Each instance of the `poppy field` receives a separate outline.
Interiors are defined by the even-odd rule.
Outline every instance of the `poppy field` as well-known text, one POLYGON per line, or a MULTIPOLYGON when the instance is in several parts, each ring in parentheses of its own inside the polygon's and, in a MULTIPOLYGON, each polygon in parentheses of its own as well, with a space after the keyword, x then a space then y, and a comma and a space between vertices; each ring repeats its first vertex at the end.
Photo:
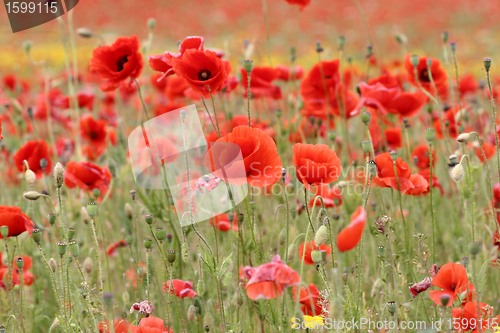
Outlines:
POLYGON ((500 332, 500 158, 498 105, 500 94, 499 3, 493 0, 423 0, 410 3, 393 0, 271 0, 231 2, 223 0, 150 1, 146 2, 81 0, 73 10, 49 23, 11 34, 7 13, 0 13, 0 189, 0 332, 180 333, 185 332, 500 332))

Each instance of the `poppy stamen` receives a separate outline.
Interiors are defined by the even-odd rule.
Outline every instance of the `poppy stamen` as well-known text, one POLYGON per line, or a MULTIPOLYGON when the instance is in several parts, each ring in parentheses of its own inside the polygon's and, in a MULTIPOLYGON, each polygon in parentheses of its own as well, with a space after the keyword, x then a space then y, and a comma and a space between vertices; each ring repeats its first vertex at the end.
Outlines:
POLYGON ((421 71, 419 76, 419 80, 422 82, 430 82, 430 79, 429 74, 427 69, 425 69, 421 71))
POLYGON ((116 63, 117 65, 117 72, 121 72, 123 69, 126 62, 127 64, 128 60, 128 55, 125 55, 125 56, 118 58, 116 63))
POLYGON ((198 74, 198 79, 201 81, 205 81, 209 80, 212 76, 211 72, 210 71, 206 69, 202 69, 198 74))

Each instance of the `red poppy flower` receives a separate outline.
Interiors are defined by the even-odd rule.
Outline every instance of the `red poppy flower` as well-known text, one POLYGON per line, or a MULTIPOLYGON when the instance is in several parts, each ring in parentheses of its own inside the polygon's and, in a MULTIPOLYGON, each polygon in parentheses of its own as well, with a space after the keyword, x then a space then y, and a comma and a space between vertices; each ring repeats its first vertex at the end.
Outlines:
POLYGON ((282 65, 278 65, 276 68, 278 72, 278 79, 281 80, 285 81, 294 80, 301 80, 304 75, 304 71, 303 67, 299 66, 295 66, 292 73, 290 73, 290 68, 286 66, 282 65))
POLYGON ((286 0, 286 2, 292 5, 299 5, 301 10, 302 10, 307 6, 310 4, 311 0, 286 0))
POLYGON ((323 61, 319 64, 314 65, 300 85, 300 93, 305 101, 326 100, 326 92, 327 91, 329 95, 329 98, 333 98, 332 93, 335 94, 336 89, 340 82, 339 65, 339 59, 329 61, 323 61), (325 90, 325 83, 326 85, 326 91, 325 90))
MULTIPOLYGON (((318 250, 318 248, 314 241, 308 241, 306 245, 305 252, 304 260, 304 264, 311 265, 316 265, 313 261, 311 256, 311 252, 314 250, 318 250)), ((319 250, 322 251, 326 251, 326 252, 328 256, 331 252, 331 246, 327 246, 326 244, 323 244, 319 246, 319 250)), ((299 255, 299 259, 302 260, 304 249, 304 242, 302 242, 302 243, 299 247, 298 253, 299 255)))
POLYGON ((130 333, 173 333, 173 330, 171 328, 165 329, 165 325, 164 321, 160 318, 150 316, 148 317, 142 318, 137 328, 133 327, 133 329, 130 333))
MULTIPOLYGON (((311 283, 307 288, 303 287, 301 288, 299 302, 303 305, 301 309, 304 315, 314 316, 325 315, 323 312, 323 308, 319 303, 324 301, 320 296, 319 291, 315 284, 311 283)), ((299 290, 298 286, 293 286, 293 297, 295 301, 299 296, 299 290)))
MULTIPOLYGON (((77 100, 79 108, 86 108, 90 111, 93 111, 94 95, 92 92, 78 92, 77 95, 77 100)), ((64 96, 62 97, 61 97, 56 100, 54 105, 61 108, 66 109, 70 108, 70 97, 68 96, 64 96)))
MULTIPOLYGON (((448 77, 446 72, 440 65, 440 61, 436 59, 431 59, 432 63, 430 67, 432 78, 437 89, 438 94, 442 99, 446 99, 448 95, 448 77)), ((430 79, 430 76, 428 71, 427 60, 428 58, 424 57, 420 57, 419 62, 417 69, 418 80, 422 87, 428 92, 432 95, 435 95, 434 89, 430 79)), ((419 87, 416 80, 414 67, 411 62, 411 56, 406 53, 404 65, 408 75, 408 79, 414 86, 419 87)))
MULTIPOLYGON (((496 149, 494 145, 489 143, 490 142, 483 142, 482 145, 486 159, 487 160, 488 160, 496 154, 496 149)), ((481 147, 477 147, 473 149, 477 157, 484 163, 485 161, 481 147)))
POLYGON ((93 147, 98 147, 101 149, 106 145, 107 129, 107 122, 104 120, 95 120, 91 114, 87 114, 81 117, 79 125, 80 129, 80 133, 83 139, 87 140, 93 147))
MULTIPOLYGON (((444 193, 444 191, 436 175, 435 176, 435 172, 433 172, 433 176, 432 185, 433 188, 439 188, 442 196, 444 193)), ((426 170, 421 170, 417 173, 420 175, 424 177, 426 181, 430 184, 430 169, 424 169, 426 170)), ((423 192, 422 194, 427 194, 429 189, 428 190, 423 192)))
POLYGON ((259 187, 264 187, 276 183, 281 178, 282 170, 282 163, 277 151, 276 145, 273 139, 262 130, 245 126, 237 126, 230 133, 219 139, 212 145, 209 151, 205 156, 205 166, 210 170, 219 178, 223 179, 227 178, 229 183, 237 185, 243 185, 246 181, 250 186, 259 187), (240 152, 231 147, 232 145, 218 144, 216 143, 234 143, 240 148, 246 173, 246 177, 242 180, 240 171, 241 169, 241 161, 236 161, 229 166, 229 164, 240 152), (224 173, 220 172, 223 167, 224 173))
POLYGON ((436 136, 441 139, 444 137, 443 134, 443 127, 446 132, 447 137, 456 138, 458 135, 458 129, 461 123, 456 119, 455 115, 460 112, 458 108, 451 108, 447 110, 443 116, 443 126, 442 128, 441 124, 440 117, 435 117, 433 125, 436 132, 436 136))
MULTIPOLYGON (((173 282, 173 287, 171 291, 170 286, 171 280, 167 281, 168 291, 172 294, 174 294, 174 290, 176 296, 181 299, 186 297, 193 298, 199 295, 193 290, 193 283, 190 281, 183 281, 178 279, 174 279, 173 282)), ((165 290, 165 282, 163 285, 163 290, 165 290)))
POLYGON ((2 121, 3 117, 0 113, 0 139, 3 139, 2 132, 2 121))
MULTIPOLYGON (((215 226, 217 230, 223 231, 225 232, 231 230, 231 224, 232 224, 229 220, 228 214, 220 214, 210 219, 210 224, 213 225, 215 220, 215 226)), ((237 214, 234 214, 233 227, 233 231, 238 231, 238 227, 237 214)))
MULTIPOLYGON (((0 206, 0 226, 7 226, 9 230, 8 237, 14 237, 19 235, 27 231, 31 234, 31 231, 35 228, 33 223, 28 216, 23 213, 20 208, 16 207, 4 206, 0 206)), ((0 234, 0 239, 4 238, 0 234)))
POLYGON ((69 162, 65 170, 65 185, 69 188, 77 187, 84 190, 91 191, 95 188, 99 189, 102 197, 107 193, 111 179, 111 174, 107 168, 102 168, 91 162, 69 162))
POLYGON ((373 177, 373 183, 381 187, 390 187, 394 189, 399 191, 398 182, 399 180, 399 185, 403 193, 409 189, 413 187, 413 185, 410 180, 411 170, 406 162, 403 162, 401 158, 397 158, 396 162, 397 180, 392 159, 389 153, 383 153, 375 157, 375 159, 378 175, 378 177, 373 177))
MULTIPOLYGON (((136 333, 140 332, 140 331, 136 329, 136 327, 131 324, 127 321, 123 319, 115 319, 113 322, 114 328, 114 332, 117 333, 136 333)), ((99 322, 98 327, 100 332, 103 333, 109 333, 111 332, 108 326, 108 321, 103 321, 105 322, 99 322), (105 329, 106 326, 106 331, 105 329)))
POLYGON ((221 60, 216 53, 208 50, 203 51, 192 49, 187 49, 183 54, 181 58, 172 57, 172 65, 175 72, 179 77, 183 78, 190 87, 195 91, 205 96, 209 94, 209 91, 215 93, 223 84, 228 74, 221 60))
POLYGON ((362 97, 358 104, 356 108, 356 113, 363 106, 375 108, 379 110, 384 114, 388 113, 387 112, 385 105, 392 101, 399 93, 398 88, 388 88, 381 84, 382 83, 377 83, 373 85, 369 85, 362 81, 359 85, 360 92, 362 97))
POLYGON ((23 162, 25 159, 28 163, 29 167, 36 175, 37 179, 42 178, 43 174, 43 170, 40 164, 40 160, 44 158, 47 160, 47 165, 45 169, 45 174, 50 174, 52 166, 52 162, 50 156, 50 152, 48 144, 42 139, 36 141, 29 141, 24 144, 13 156, 14 163, 20 173, 24 171, 24 166, 23 162))
POLYGON ((404 91, 406 92, 401 92, 393 99, 388 103, 385 106, 386 111, 392 114, 396 114, 400 116, 400 118, 409 118, 414 116, 424 107, 428 100, 427 96, 423 92, 419 91, 412 92, 404 91))
POLYGON ((413 186, 413 187, 408 189, 405 191, 403 191, 403 194, 408 195, 413 195, 418 196, 423 195, 429 193, 429 183, 424 176, 421 175, 417 173, 418 174, 412 174, 409 179, 413 186))
POLYGON ((451 313, 453 318, 453 328, 458 332, 472 332, 470 333, 483 332, 489 328, 495 329, 499 326, 500 320, 500 316, 493 317, 492 312, 492 307, 485 303, 479 303, 479 314, 478 311, 478 302, 467 302, 463 307, 453 308, 451 313))
MULTIPOLYGON (((417 146, 416 146, 411 155, 414 162, 418 169, 421 170, 428 169, 430 166, 430 153, 429 146, 425 144, 421 144, 417 146)), ((436 158, 435 150, 433 149, 432 159, 433 163, 433 167, 434 166, 436 161, 437 156, 436 158)))
MULTIPOLYGON (((316 187, 315 195, 314 198, 310 199, 309 203, 309 207, 313 206, 315 198, 321 196, 324 204, 326 208, 341 206, 342 202, 342 198, 340 189, 336 185, 329 189, 329 186, 325 184, 326 185, 321 185, 316 187)), ((316 201, 316 206, 322 206, 321 198, 316 201)))
MULTIPOLYGON (((251 73, 250 92, 252 96, 257 98, 264 97, 268 97, 274 99, 281 99, 282 95, 281 88, 271 83, 280 77, 280 72, 278 69, 270 67, 254 67, 251 73)), ((244 68, 241 68, 241 82, 244 89, 243 95, 247 98, 248 86, 248 75, 244 68)))
POLYGON ((90 64, 90 71, 94 71, 98 74, 100 78, 107 81, 99 87, 103 91, 111 91, 116 89, 124 81, 130 78, 130 83, 140 75, 143 65, 142 55, 139 51, 139 42, 136 36, 130 37, 119 37, 111 46, 105 45, 101 46, 94 49, 92 58, 90 64))
POLYGON ((432 285, 444 290, 434 290, 429 292, 430 297, 436 304, 441 305, 441 295, 449 295, 451 300, 446 306, 451 307, 453 302, 458 299, 458 295, 463 292, 468 292, 469 296, 464 300, 471 299, 472 294, 475 290, 474 285, 469 282, 465 268, 461 265, 451 262, 442 266, 439 270, 437 275, 433 278, 432 285))
POLYGON ((361 206, 352 214, 350 224, 343 229, 337 236, 337 246, 340 252, 348 251, 356 247, 360 241, 366 224, 367 214, 364 208, 361 206))
POLYGON ((368 85, 375 85, 379 83, 385 87, 390 89, 391 88, 398 88, 402 89, 403 88, 400 83, 397 77, 393 76, 387 71, 384 72, 384 73, 379 76, 375 78, 372 78, 368 80, 368 85))
POLYGON ((297 178, 308 190, 312 191, 311 185, 315 186, 324 184, 328 184, 336 180, 342 170, 339 159, 334 151, 326 145, 322 144, 313 145, 308 144, 297 143, 292 148, 294 156, 293 159, 295 165, 297 169, 297 178))
POLYGON ((391 149, 396 149, 401 147, 402 141, 402 133, 401 128, 395 127, 397 128, 389 128, 384 131, 385 136, 389 147, 391 149))
POLYGON ((431 287, 432 278, 430 277, 426 277, 421 281, 417 283, 416 283, 409 287, 411 293, 413 297, 413 298, 417 297, 419 294, 425 291, 429 288, 431 287))
POLYGON ((280 260, 280 255, 275 255, 270 263, 267 263, 255 268, 248 266, 244 267, 244 273, 249 280, 245 287, 248 297, 253 300, 264 299, 273 299, 283 294, 283 289, 290 286, 300 283, 300 275, 280 260))
POLYGON ((190 37, 186 37, 179 46, 179 53, 165 52, 164 54, 160 55, 149 56, 149 64, 152 69, 161 73, 162 75, 156 79, 159 83, 165 78, 169 76, 174 74, 174 71, 172 63, 172 58, 181 58, 183 54, 186 50, 191 49, 203 51, 204 38, 197 36, 190 37))
POLYGON ((107 248, 106 252, 109 257, 115 257, 117 254, 117 249, 119 248, 128 246, 127 242, 124 240, 120 240, 112 244, 107 248))
POLYGON ((479 86, 477 81, 474 76, 470 74, 467 74, 460 77, 459 82, 459 87, 460 95, 463 96, 467 94, 476 92, 478 90, 479 86))

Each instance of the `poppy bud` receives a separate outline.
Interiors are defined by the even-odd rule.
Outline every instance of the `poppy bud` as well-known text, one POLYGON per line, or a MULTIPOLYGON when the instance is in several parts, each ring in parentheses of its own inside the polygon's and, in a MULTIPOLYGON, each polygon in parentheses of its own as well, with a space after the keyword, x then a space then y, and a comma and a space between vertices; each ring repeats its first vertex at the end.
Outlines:
POLYGON ((147 21, 147 23, 149 30, 154 30, 156 26, 156 19, 154 18, 149 18, 147 21))
POLYGON ((94 198, 98 198, 101 194, 101 192, 98 188, 94 188, 92 191, 92 196, 93 194, 94 198))
POLYGON ((55 273, 57 269, 57 264, 55 260, 53 259, 55 258, 50 258, 49 262, 49 266, 53 273, 55 273))
POLYGON ((108 159, 108 169, 113 178, 116 178, 117 176, 117 167, 116 163, 112 158, 108 159))
POLYGON ((84 260, 83 267, 86 273, 90 274, 92 272, 93 268, 93 260, 89 257, 88 257, 84 260))
POLYGON ((488 57, 487 57, 483 59, 484 68, 488 71, 491 66, 491 63, 492 59, 488 57))
POLYGON ((297 248, 295 244, 296 243, 292 243, 288 248, 288 261, 293 261, 293 260, 295 256, 296 251, 297 253, 297 248))
POLYGON ((22 257, 18 257, 16 261, 16 265, 19 270, 22 270, 24 266, 24 261, 22 257))
POLYGON ((480 253, 482 247, 481 243, 475 242, 469 244, 469 252, 474 256, 480 253))
POLYGON ((130 204, 128 203, 126 203, 124 208, 125 212, 125 214, 128 220, 132 220, 133 218, 133 210, 130 204))
POLYGON ((463 143, 467 142, 470 136, 470 134, 468 133, 464 133, 460 134, 457 138, 456 141, 460 143, 463 143))
POLYGON ((68 230, 67 237, 68 235, 68 240, 72 240, 74 238, 75 232, 76 232, 74 228, 69 228, 68 230))
POLYGON ((367 125, 368 125, 371 119, 371 113, 369 112, 363 112, 361 115, 361 119, 364 124, 367 125))
POLYGON ((145 238, 144 239, 144 247, 147 249, 151 249, 153 244, 153 240, 151 238, 147 237, 145 238))
POLYGON ((410 59, 411 60, 411 64, 415 67, 417 67, 419 64, 420 60, 418 55, 412 55, 410 59))
POLYGON ((245 60, 243 64, 244 66, 244 68, 247 73, 251 73, 253 69, 253 61, 251 60, 245 60))
POLYGON ((465 173, 464 169, 462 165, 463 164, 458 164, 452 169, 451 174, 452 179, 456 182, 458 182, 461 180, 465 173))
POLYGON ((28 191, 23 194, 23 196, 25 199, 34 201, 39 199, 41 195, 41 194, 36 191, 28 191))
POLYGON ((56 221, 56 215, 52 213, 49 213, 48 216, 48 220, 51 225, 54 225, 56 221))
POLYGON ((431 143, 434 141, 435 135, 435 129, 431 128, 427 128, 425 132, 425 136, 428 142, 431 143))
POLYGON ((163 241, 165 238, 165 232, 164 228, 160 227, 156 228, 155 232, 155 236, 159 241, 163 241))
POLYGON ((33 229, 31 233, 32 238, 35 243, 40 244, 42 239, 42 233, 40 229, 33 229))
POLYGON ((66 252, 67 248, 67 243, 65 242, 58 242, 57 245, 57 250, 59 255, 63 257, 66 252))
POLYGON ((108 309, 111 309, 113 305, 113 294, 108 292, 104 293, 103 292, 102 298, 103 296, 103 302, 104 306, 108 309))
POLYGON ((80 214, 82 218, 82 220, 85 224, 89 224, 87 223, 91 222, 91 218, 88 213, 86 207, 84 207, 82 206, 80 210, 80 214))
POLYGON ((76 31, 78 35, 79 35, 83 38, 90 38, 94 35, 93 34, 90 29, 83 27, 82 28, 78 28, 76 31))
POLYGON ((96 216, 98 209, 98 208, 97 204, 92 202, 93 203, 88 203, 86 209, 88 214, 90 218, 92 218, 96 216))
POLYGON ((313 250, 311 253, 311 258, 314 263, 318 265, 320 264, 323 259, 321 252, 322 251, 317 250, 313 250))
POLYGON ((369 140, 364 140, 361 144, 363 152, 367 154, 371 151, 372 142, 369 140))
POLYGON ((393 162, 397 162, 396 161, 398 157, 398 152, 394 150, 390 152, 390 156, 393 162))
POLYGON ((153 216, 149 214, 150 215, 147 215, 144 217, 146 222, 148 225, 152 225, 153 221, 153 216))
POLYGON ((132 198, 132 200, 135 200, 136 192, 135 190, 132 190, 129 192, 132 198))
POLYGON ((73 240, 69 244, 69 249, 71 254, 74 258, 78 258, 79 254, 79 246, 77 242, 73 240))
POLYGON ((26 170, 25 174, 24 174, 26 182, 27 182, 29 186, 33 187, 36 181, 36 176, 34 172, 32 170, 28 169, 29 170, 26 170))
POLYGON ((187 243, 185 242, 183 242, 181 248, 181 252, 183 261, 186 263, 188 262, 189 256, 189 247, 187 243))
POLYGON ((9 229, 8 226, 4 225, 0 227, 0 233, 1 235, 4 239, 8 237, 9 233, 9 229))
POLYGON ((447 31, 443 31, 441 35, 442 40, 445 44, 447 42, 449 37, 449 33, 447 31))
POLYGON ((451 164, 456 164, 458 160, 458 157, 457 156, 453 154, 454 155, 450 155, 449 157, 449 160, 451 164))
POLYGON ((376 163, 374 160, 372 160, 368 162, 368 166, 369 170, 371 176, 376 176, 377 172, 376 163))
POLYGON ((167 259, 171 264, 175 262, 176 258, 176 251, 174 250, 169 250, 167 253, 167 259))
POLYGON ((196 312, 195 307, 194 305, 190 305, 188 309, 188 312, 187 317, 190 322, 193 322, 195 320, 196 316, 196 312))
POLYGON ((278 240, 280 245, 284 245, 286 243, 287 235, 286 229, 282 229, 278 237, 278 240))
POLYGON ((427 58, 426 61, 427 67, 430 68, 432 64, 432 58, 427 58))
POLYGON ((201 297, 204 293, 205 289, 205 285, 203 280, 201 279, 199 279, 197 283, 197 292, 201 297))
POLYGON ((328 231, 326 227, 327 226, 321 225, 318 229, 315 236, 315 243, 318 247, 319 246, 325 243, 328 239, 328 231))
POLYGON ((387 304, 387 308, 388 312, 392 315, 396 312, 397 307, 395 302, 388 302, 387 304))
POLYGON ((53 173, 55 184, 57 188, 61 188, 64 183, 65 176, 64 174, 64 170, 63 166, 59 163, 58 162, 54 168, 53 173))
POLYGON ((445 307, 447 306, 451 298, 450 295, 446 294, 442 294, 440 297, 441 304, 445 307))
POLYGON ((129 245, 133 244, 133 239, 134 241, 133 235, 126 235, 125 238, 126 243, 129 245))
POLYGON ((464 256, 461 261, 462 261, 462 265, 466 268, 467 268, 469 258, 468 260, 468 257, 464 256))

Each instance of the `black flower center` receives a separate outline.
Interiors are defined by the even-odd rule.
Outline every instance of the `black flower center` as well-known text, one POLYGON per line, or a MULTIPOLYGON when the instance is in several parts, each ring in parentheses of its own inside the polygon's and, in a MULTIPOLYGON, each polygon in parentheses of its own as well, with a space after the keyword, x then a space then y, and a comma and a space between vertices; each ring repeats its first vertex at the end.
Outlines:
POLYGON ((198 72, 198 79, 201 81, 205 81, 209 80, 212 76, 211 72, 210 71, 206 69, 202 69, 202 70, 198 72))
POLYGON ((455 291, 456 285, 454 284, 453 283, 450 287, 451 290, 454 291, 455 291))
POLYGON ((123 70, 124 66, 124 64, 128 62, 128 55, 125 55, 125 56, 118 58, 116 62, 117 67, 117 71, 120 72, 123 70))
POLYGON ((429 74, 427 69, 425 69, 421 71, 419 76, 419 80, 422 82, 430 82, 429 74))

